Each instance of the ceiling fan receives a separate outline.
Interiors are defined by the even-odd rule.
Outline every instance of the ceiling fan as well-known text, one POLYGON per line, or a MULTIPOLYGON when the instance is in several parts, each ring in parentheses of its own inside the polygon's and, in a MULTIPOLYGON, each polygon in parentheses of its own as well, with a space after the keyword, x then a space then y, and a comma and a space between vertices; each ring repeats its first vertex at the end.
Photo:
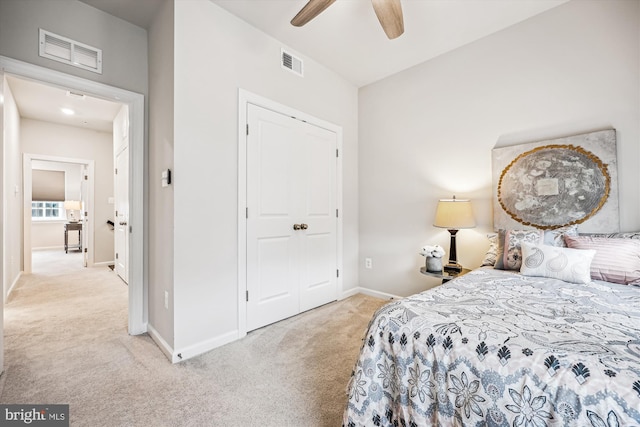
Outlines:
MULTIPOLYGON (((403 15, 400 0, 370 0, 380 23, 388 38, 393 39, 398 37, 404 32, 403 15)), ((317 16, 336 1, 334 0, 309 0, 308 2, 291 21, 291 24, 298 27, 303 26, 317 16)))

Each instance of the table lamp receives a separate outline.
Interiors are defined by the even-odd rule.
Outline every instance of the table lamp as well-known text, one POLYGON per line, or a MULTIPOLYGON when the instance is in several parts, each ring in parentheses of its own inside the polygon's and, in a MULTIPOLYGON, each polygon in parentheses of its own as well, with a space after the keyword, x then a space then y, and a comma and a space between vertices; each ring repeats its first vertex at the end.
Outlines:
POLYGON ((446 272, 462 272, 462 266, 457 262, 456 243, 456 234, 459 229, 475 227, 475 222, 470 201, 468 200, 456 199, 454 195, 452 199, 443 199, 439 200, 433 225, 440 228, 447 228, 451 235, 451 238, 448 264, 443 267, 446 272))
POLYGON ((75 211, 78 210, 78 211, 82 209, 80 201, 72 200, 68 200, 64 202, 64 206, 65 210, 70 211, 69 214, 70 218, 69 221, 72 222, 77 222, 77 220, 75 217, 75 211))

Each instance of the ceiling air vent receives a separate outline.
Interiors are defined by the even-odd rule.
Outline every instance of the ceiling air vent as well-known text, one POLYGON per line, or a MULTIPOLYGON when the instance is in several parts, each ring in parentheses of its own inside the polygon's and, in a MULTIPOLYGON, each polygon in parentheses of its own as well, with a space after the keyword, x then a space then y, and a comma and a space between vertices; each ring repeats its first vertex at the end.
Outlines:
POLYGON ((39 29, 39 55, 43 57, 67 64, 79 68, 102 74, 102 50, 93 47, 41 29, 39 29))
POLYGON ((66 92, 66 96, 78 99, 83 100, 86 98, 85 94, 68 90, 66 92))
POLYGON ((286 69, 291 71, 300 76, 303 76, 303 63, 301 59, 296 57, 289 53, 284 50, 281 50, 281 66, 286 69))

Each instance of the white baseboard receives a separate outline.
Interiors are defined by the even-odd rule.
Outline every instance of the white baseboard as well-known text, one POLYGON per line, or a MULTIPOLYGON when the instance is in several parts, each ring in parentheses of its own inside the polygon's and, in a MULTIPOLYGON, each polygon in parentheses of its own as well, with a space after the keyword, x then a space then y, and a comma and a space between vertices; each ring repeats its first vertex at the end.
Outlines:
POLYGON ((202 354, 221 346, 230 343, 239 339, 239 332, 236 330, 220 336, 180 349, 175 349, 172 359, 172 363, 175 363, 183 361, 202 354))
POLYGON ((158 346, 168 359, 175 363, 172 359, 173 357, 173 349, 162 337, 155 329, 152 325, 148 324, 147 327, 147 331, 151 338, 158 346))
POLYGON ((64 246, 50 246, 48 247, 33 247, 32 250, 33 251, 55 250, 64 250, 64 246))
POLYGON ((93 267, 106 267, 110 265, 112 265, 115 263, 112 261, 108 261, 104 262, 94 262, 93 267))
POLYGON ((17 284, 23 273, 23 271, 20 271, 10 286, 5 297, 4 302, 6 303, 11 293, 17 284))
POLYGON ((234 331, 181 349, 173 349, 152 326, 148 324, 147 329, 149 334, 169 360, 173 363, 178 363, 205 353, 216 348, 237 340, 239 339, 238 331, 234 331))
POLYGON ((382 299, 385 299, 389 300, 394 299, 399 299, 403 297, 395 295, 373 290, 367 288, 361 287, 356 287, 343 292, 341 297, 339 299, 341 300, 357 294, 363 294, 382 299))

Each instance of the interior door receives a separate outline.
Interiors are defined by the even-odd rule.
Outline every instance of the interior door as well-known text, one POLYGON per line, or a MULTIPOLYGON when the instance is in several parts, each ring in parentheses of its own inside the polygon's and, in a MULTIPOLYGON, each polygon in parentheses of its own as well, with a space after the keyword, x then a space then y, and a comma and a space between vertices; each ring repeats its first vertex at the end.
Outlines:
POLYGON ((115 239, 115 271, 120 278, 127 284, 129 280, 129 224, 129 206, 128 183, 129 150, 127 144, 116 154, 115 165, 116 163, 115 186, 115 223, 114 227, 115 239))
POLYGON ((250 104, 248 108, 247 173, 247 330, 252 330, 337 299, 337 251, 336 247, 337 221, 335 212, 336 200, 336 137, 334 133, 287 116, 250 104))
POLYGON ((89 220, 88 213, 89 202, 88 179, 87 165, 81 165, 81 204, 82 208, 80 214, 82 226, 82 230, 81 234, 82 238, 83 266, 87 267, 89 263, 88 260, 90 247, 89 246, 89 239, 88 224, 89 220))

